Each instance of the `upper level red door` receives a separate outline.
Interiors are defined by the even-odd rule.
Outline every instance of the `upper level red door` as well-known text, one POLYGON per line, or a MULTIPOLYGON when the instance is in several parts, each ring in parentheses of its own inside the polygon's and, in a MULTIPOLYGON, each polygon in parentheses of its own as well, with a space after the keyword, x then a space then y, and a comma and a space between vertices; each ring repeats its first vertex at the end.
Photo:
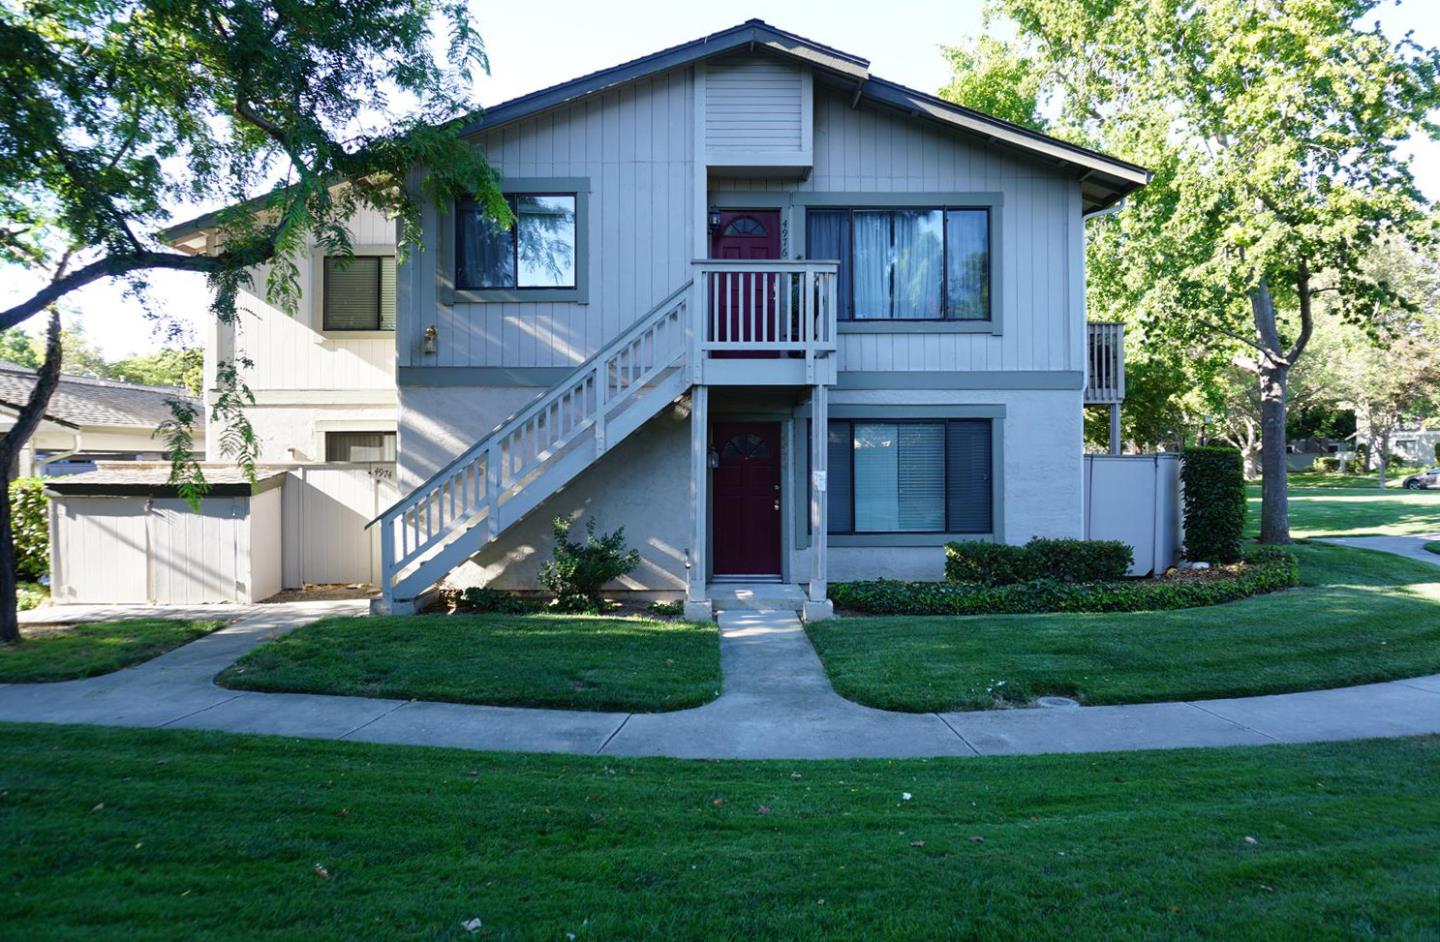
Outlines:
MULTIPOLYGON (((721 313, 715 339, 744 343, 778 340, 778 275, 759 273, 721 275, 713 299, 721 313)), ((723 260, 773 260, 781 258, 780 215, 779 210, 737 210, 720 213, 719 225, 711 233, 711 258, 723 260)), ((737 353, 730 356, 775 356, 771 353, 737 353)))

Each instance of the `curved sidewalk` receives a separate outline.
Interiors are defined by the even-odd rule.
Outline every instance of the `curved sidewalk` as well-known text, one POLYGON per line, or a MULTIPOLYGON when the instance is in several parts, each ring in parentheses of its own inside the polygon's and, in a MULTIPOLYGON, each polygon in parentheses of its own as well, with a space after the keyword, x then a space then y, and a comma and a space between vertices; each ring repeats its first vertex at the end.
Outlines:
MULTIPOLYGON (((0 717, 4 720, 199 729, 474 749, 703 758, 823 758, 1022 754, 1289 743, 1440 733, 1440 675, 1361 686, 1248 698, 1131 705, 930 714, 893 713, 860 706, 835 694, 796 617, 788 612, 731 612, 720 615, 724 693, 714 702, 691 710, 657 714, 596 713, 314 695, 231 691, 213 685, 214 675, 255 645, 326 614, 361 614, 363 602, 315 602, 261 606, 231 626, 146 663, 98 678, 49 684, 0 686, 0 717)), ((1383 547, 1358 538, 1347 545, 1383 547)))

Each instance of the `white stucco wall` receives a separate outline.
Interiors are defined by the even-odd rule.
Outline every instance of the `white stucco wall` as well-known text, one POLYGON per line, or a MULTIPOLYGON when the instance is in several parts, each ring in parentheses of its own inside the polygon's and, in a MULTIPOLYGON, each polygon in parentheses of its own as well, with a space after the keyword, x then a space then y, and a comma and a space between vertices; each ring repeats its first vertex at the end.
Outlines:
MULTIPOLYGON (((260 460, 264 463, 320 462, 325 460, 323 435, 327 431, 396 431, 398 407, 394 404, 394 393, 376 392, 373 403, 353 402, 332 403, 316 402, 278 404, 263 400, 245 412, 260 442, 260 460)), ((207 431, 206 442, 207 460, 214 462, 233 461, 221 451, 222 424, 212 418, 207 431)))

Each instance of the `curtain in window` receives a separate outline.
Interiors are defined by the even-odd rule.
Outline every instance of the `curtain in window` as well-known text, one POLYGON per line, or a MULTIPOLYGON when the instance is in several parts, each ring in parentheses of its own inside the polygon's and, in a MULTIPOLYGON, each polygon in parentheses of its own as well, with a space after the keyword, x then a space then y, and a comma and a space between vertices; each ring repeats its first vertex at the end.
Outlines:
POLYGON ((897 485, 898 515, 896 530, 904 532, 940 532, 945 530, 945 427, 941 424, 907 424, 898 425, 897 485))
POLYGON ((380 267, 379 330, 394 330, 396 326, 396 259, 392 256, 384 256, 379 259, 380 267))
POLYGON ((992 454, 991 419, 975 420, 954 420, 949 423, 946 461, 948 466, 948 477, 946 498, 950 532, 959 533, 992 533, 992 454))
POLYGON ((883 319, 891 317, 891 277, 893 266, 891 247, 891 218, 888 212, 863 211, 853 213, 853 244, 854 258, 853 291, 854 302, 853 315, 856 319, 883 319))
POLYGON ((948 317, 952 319, 973 320, 989 319, 989 213, 984 210, 951 210, 946 213, 946 235, 948 244, 947 299, 948 317))
POLYGON ((828 513, 828 527, 831 532, 849 532, 853 529, 851 463, 853 445, 849 423, 831 423, 828 432, 828 469, 827 473, 828 513))
POLYGON ((807 257, 813 260, 839 260, 837 279, 837 301, 840 317, 850 317, 851 308, 850 239, 850 222, 848 210, 811 210, 806 213, 807 237, 807 257))
MULTIPOLYGON (((326 257, 324 261, 323 328, 327 330, 375 330, 379 325, 383 291, 381 276, 381 259, 373 255, 347 258, 326 257)), ((393 329, 394 283, 394 259, 389 257, 390 267, 389 292, 391 319, 385 329, 393 329)))
POLYGON ((575 281, 576 209, 574 196, 518 196, 516 200, 519 266, 518 287, 574 287, 575 281))
POLYGON ((460 288, 503 288, 515 286, 513 230, 501 226, 484 214, 474 200, 458 200, 457 205, 457 261, 456 286, 460 288))
POLYGON ((893 298, 890 316, 899 319, 935 319, 941 317, 941 276, 943 253, 942 213, 937 210, 902 210, 889 214, 893 221, 893 298))
POLYGON ((945 430, 943 424, 895 423, 854 423, 854 532, 940 532, 945 530, 945 430))
POLYGON ((854 529, 858 532, 890 532, 899 528, 899 471, 897 429, 895 424, 858 424, 854 424, 854 529))

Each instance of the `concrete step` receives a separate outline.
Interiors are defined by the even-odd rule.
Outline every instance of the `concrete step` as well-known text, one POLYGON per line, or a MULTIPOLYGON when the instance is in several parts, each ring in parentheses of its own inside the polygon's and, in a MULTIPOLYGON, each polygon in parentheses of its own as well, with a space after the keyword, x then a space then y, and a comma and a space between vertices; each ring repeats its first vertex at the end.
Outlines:
POLYGON ((785 583, 714 583, 709 586, 709 594, 717 612, 742 610, 802 612, 806 601, 806 595, 799 585, 785 583))

